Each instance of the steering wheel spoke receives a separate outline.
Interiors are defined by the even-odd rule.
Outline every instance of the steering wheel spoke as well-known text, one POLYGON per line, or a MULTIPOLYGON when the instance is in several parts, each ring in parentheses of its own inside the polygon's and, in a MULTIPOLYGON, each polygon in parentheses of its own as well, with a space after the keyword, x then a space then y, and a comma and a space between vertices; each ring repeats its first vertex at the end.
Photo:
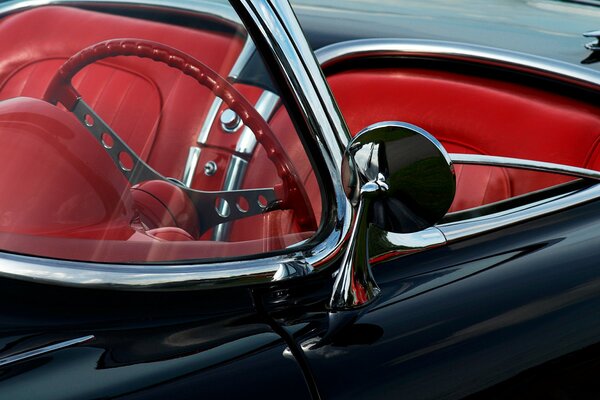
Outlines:
POLYGON ((132 186, 145 181, 154 180, 165 180, 167 179, 153 169, 146 163, 122 140, 118 134, 111 129, 109 125, 104 122, 91 107, 84 102, 80 97, 76 102, 73 112, 76 117, 94 138, 100 143, 102 147, 110 157, 117 168, 126 178, 132 186))
POLYGON ((226 191, 205 192, 182 187, 193 203, 199 215, 201 215, 199 228, 201 232, 205 231, 220 224, 239 219, 261 214, 279 208, 280 201, 276 198, 275 190, 271 188, 266 188, 226 191))

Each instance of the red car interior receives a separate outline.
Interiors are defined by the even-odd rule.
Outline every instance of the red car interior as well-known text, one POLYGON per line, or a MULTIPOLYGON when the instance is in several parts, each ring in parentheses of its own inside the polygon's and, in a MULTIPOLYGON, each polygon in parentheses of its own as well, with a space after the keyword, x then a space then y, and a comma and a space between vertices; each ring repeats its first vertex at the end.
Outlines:
POLYGON ((175 186, 163 181, 147 181, 131 188, 128 181, 115 167, 111 159, 73 116, 43 100, 19 97, 0 102, 0 160, 6 160, 0 172, 0 185, 11 189, 10 196, 0 196, 0 247, 12 251, 62 258, 95 261, 155 261, 226 257, 232 254, 254 254, 288 246, 308 238, 313 232, 299 232, 279 231, 277 239, 265 240, 260 237, 235 243, 219 243, 195 240, 198 234, 196 213, 188 198, 175 186))
MULTIPOLYGON (((449 153, 470 153, 530 159, 595 169, 600 167, 598 143, 600 139, 600 108, 589 104, 546 91, 513 83, 437 70, 405 68, 352 70, 330 75, 328 80, 340 108, 352 133, 356 134, 363 128, 378 121, 393 120, 405 121, 421 127, 439 139, 449 153)), ((456 196, 451 211, 466 209, 501 200, 564 182, 569 179, 559 175, 492 167, 456 165, 457 187, 456 196)))
MULTIPOLYGON (((200 235, 196 211, 187 197, 177 187, 162 181, 150 181, 131 187, 100 146, 70 112, 41 100, 49 83, 64 62, 84 48, 107 39, 132 37, 160 42, 194 56, 225 78, 244 44, 242 35, 183 27, 67 7, 47 6, 9 15, 0 21, 0 160, 5 160, 0 171, 0 186, 11 194, 0 197, 0 249, 59 258, 108 262, 160 261, 238 256, 280 249, 310 237, 316 227, 307 228, 307 211, 278 210, 232 222, 229 243, 210 241, 211 231, 200 235)), ((477 153, 539 160, 600 169, 600 108, 537 88, 451 72, 413 68, 351 69, 327 77, 352 134, 373 123, 386 120, 405 121, 422 127, 438 138, 450 153, 477 153)), ((194 146, 214 94, 181 72, 160 63, 133 57, 112 57, 87 66, 73 78, 73 85, 93 109, 119 134, 138 155, 164 176, 181 177, 190 146, 194 146)), ((479 206, 567 181, 563 176, 499 168, 456 166, 457 193, 451 212, 479 206)), ((292 162, 317 224, 321 215, 321 198, 316 176, 284 107, 280 107, 269 124, 279 143, 292 162)), ((233 134, 223 134, 215 123, 203 149, 191 187, 203 190, 220 190, 241 129, 233 134), (208 161, 216 161, 218 172, 208 180, 201 167, 208 161)), ((243 188, 280 187, 282 175, 260 144, 249 159, 243 188)), ((262 89, 237 83, 234 87, 253 105, 262 89)))
MULTIPOLYGON (((5 18, 0 22, 0 100, 20 96, 41 98, 46 90, 51 79, 64 62, 79 51, 96 43, 115 38, 142 38, 166 44, 193 56, 223 76, 227 76, 241 49, 243 41, 236 36, 204 30, 197 30, 73 8, 48 6, 18 13, 5 18)), ((195 142, 206 112, 214 97, 210 90, 197 84, 193 79, 166 65, 149 60, 127 57, 121 57, 103 60, 88 67, 74 78, 74 85, 89 105, 146 161, 165 176, 181 177, 189 147, 195 142)))

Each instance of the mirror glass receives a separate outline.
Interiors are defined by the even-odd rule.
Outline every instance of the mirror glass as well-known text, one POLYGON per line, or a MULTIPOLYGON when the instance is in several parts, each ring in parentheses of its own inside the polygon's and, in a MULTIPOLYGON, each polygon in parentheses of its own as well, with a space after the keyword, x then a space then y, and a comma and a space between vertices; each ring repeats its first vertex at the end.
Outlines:
POLYGON ((378 182, 382 189, 372 202, 368 218, 371 222, 386 230, 401 233, 407 233, 419 231, 431 226, 443 217, 452 203, 456 188, 454 170, 448 154, 440 143, 431 135, 422 129, 408 123, 396 122, 382 122, 366 128, 357 135, 350 144, 346 152, 343 163, 343 183, 348 197, 353 201, 357 201, 363 188, 370 182, 378 182))

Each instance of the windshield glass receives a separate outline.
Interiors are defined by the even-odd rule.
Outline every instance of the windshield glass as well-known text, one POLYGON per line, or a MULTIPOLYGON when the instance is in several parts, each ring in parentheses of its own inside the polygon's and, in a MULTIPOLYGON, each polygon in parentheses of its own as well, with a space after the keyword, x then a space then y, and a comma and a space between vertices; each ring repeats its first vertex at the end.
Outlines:
POLYGON ((0 43, 0 189, 0 248, 10 252, 65 259, 108 262, 154 262, 225 258, 261 254, 286 248, 309 239, 319 227, 321 204, 319 184, 274 82, 270 79, 255 48, 231 7, 222 2, 193 2, 196 13, 169 8, 80 2, 36 7, 4 7, 0 33, 5 40, 0 43))

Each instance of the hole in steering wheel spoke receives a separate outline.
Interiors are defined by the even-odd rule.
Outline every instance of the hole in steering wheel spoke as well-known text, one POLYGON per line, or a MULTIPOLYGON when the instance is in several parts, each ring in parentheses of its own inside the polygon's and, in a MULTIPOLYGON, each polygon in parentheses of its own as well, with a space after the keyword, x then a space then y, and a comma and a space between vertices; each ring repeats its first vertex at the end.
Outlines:
POLYGON ((229 217, 231 211, 229 205, 228 201, 226 199, 219 197, 217 197, 215 201, 215 210, 219 216, 225 218, 229 217))
POLYGON ((118 158, 119 160, 119 164, 122 170, 127 171, 127 172, 132 171, 133 167, 133 160, 131 156, 127 153, 123 151, 122 150, 119 154, 118 158))
POLYGON ((259 195, 257 199, 257 203, 261 208, 265 208, 267 206, 268 202, 265 196, 261 195, 259 195))
POLYGON ((93 117, 89 114, 86 114, 83 119, 84 124, 88 127, 93 127, 95 122, 93 117))
POLYGON ((249 211, 250 205, 248 201, 245 197, 241 196, 240 196, 237 201, 237 203, 236 205, 239 211, 243 213, 245 213, 249 211))
POLYGON ((114 140, 111 135, 105 132, 103 134, 102 132, 101 139, 102 145, 107 149, 111 149, 114 145, 114 140))

